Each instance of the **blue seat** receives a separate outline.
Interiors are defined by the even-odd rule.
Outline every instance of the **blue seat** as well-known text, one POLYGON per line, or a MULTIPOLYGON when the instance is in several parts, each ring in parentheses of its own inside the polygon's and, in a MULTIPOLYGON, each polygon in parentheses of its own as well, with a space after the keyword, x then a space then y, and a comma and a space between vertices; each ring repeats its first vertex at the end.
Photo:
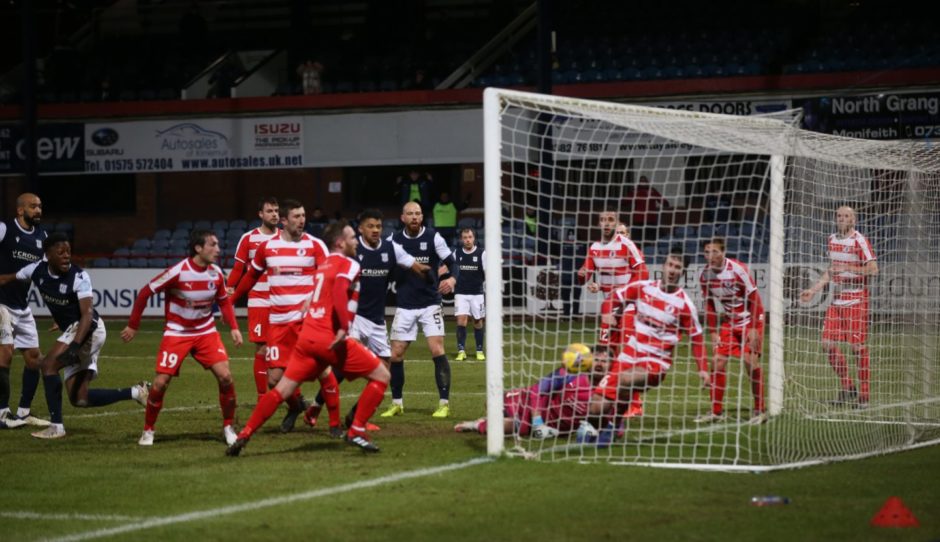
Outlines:
POLYGON ((152 243, 150 239, 143 238, 139 238, 134 240, 132 244, 132 249, 149 249, 152 243))
POLYGON ((190 229, 177 228, 172 232, 171 236, 171 240, 175 240, 180 239, 188 240, 190 233, 190 229))
POLYGON ((703 224, 699 226, 699 233, 698 237, 704 239, 710 238, 714 236, 714 226, 711 224, 703 224))
POLYGON ((248 229, 247 225, 247 221, 243 219, 236 219, 231 221, 230 220, 228 227, 229 231, 235 230, 239 232, 243 232, 248 229))
POLYGON ((172 231, 168 229, 159 229, 154 232, 153 239, 154 240, 166 239, 170 239, 172 235, 172 231))
POLYGON ((115 257, 129 257, 131 249, 127 247, 120 247, 113 252, 112 256, 115 257))
POLYGON ((193 223, 193 229, 204 230, 212 230, 212 225, 211 221, 207 220, 199 220, 193 223))
POLYGON ((128 267, 135 268, 144 268, 148 267, 148 258, 144 257, 133 257, 128 260, 128 267))
POLYGON ((179 230, 180 229, 184 229, 189 230, 193 228, 193 222, 189 220, 183 220, 178 222, 175 226, 175 229, 179 230))
POLYGON ((226 234, 225 239, 230 244, 237 244, 245 232, 239 229, 229 229, 226 234))
POLYGON ((154 268, 165 268, 169 266, 167 258, 163 257, 152 257, 147 260, 148 264, 147 267, 154 268))
POLYGON ((127 257, 114 257, 110 258, 110 267, 115 268, 125 268, 129 267, 129 261, 127 257))
POLYGON ((229 220, 217 220, 212 222, 210 229, 218 231, 219 230, 224 231, 229 229, 229 220))
POLYGON ((261 226, 262 222, 260 219, 256 218, 249 221, 248 225, 246 229, 247 230, 253 229, 258 227, 261 226))
POLYGON ((91 265, 92 268, 107 268, 111 267, 111 262, 109 258, 104 257, 100 257, 92 260, 91 265))

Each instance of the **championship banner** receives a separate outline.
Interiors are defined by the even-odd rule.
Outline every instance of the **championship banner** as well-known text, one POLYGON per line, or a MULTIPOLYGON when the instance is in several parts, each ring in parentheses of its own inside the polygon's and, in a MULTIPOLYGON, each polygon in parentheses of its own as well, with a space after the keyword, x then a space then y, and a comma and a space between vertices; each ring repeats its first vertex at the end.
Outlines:
POLYGON ((291 117, 167 120, 99 123, 85 125, 85 173, 133 173, 144 172, 296 168, 304 166, 303 118, 291 117))

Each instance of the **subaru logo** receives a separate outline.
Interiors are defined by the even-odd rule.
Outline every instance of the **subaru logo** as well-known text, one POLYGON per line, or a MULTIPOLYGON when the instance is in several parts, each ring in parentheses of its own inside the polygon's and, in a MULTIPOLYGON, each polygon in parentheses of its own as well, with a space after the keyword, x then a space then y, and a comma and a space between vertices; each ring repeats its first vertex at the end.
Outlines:
POLYGON ((108 147, 114 145, 119 140, 119 136, 116 130, 109 128, 100 128, 93 133, 91 137, 92 141, 97 145, 103 147, 108 147))

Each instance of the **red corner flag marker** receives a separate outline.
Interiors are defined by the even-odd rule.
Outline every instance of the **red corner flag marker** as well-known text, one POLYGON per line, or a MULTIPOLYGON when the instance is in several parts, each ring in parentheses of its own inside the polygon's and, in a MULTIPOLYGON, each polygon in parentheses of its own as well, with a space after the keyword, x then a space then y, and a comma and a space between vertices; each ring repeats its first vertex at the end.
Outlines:
POLYGON ((872 519, 869 524, 876 527, 919 527, 920 525, 918 521, 914 516, 910 509, 905 506, 899 497, 893 496, 888 498, 884 505, 872 519))

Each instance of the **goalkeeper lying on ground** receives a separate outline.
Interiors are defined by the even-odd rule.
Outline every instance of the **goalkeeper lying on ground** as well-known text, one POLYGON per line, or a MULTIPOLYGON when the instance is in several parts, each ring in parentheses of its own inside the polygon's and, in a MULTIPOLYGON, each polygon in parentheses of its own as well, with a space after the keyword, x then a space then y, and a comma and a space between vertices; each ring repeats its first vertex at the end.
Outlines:
MULTIPOLYGON (((593 355, 591 349, 581 344, 573 344, 565 350, 562 361, 556 369, 533 385, 525 388, 514 388, 504 393, 504 430, 506 434, 516 434, 540 439, 549 438, 574 431, 578 427, 576 422, 585 419, 592 391, 607 372, 609 355, 605 348, 600 348, 593 355)), ((487 421, 485 417, 480 419, 458 423, 455 427, 455 432, 471 432, 486 433, 487 421)))

